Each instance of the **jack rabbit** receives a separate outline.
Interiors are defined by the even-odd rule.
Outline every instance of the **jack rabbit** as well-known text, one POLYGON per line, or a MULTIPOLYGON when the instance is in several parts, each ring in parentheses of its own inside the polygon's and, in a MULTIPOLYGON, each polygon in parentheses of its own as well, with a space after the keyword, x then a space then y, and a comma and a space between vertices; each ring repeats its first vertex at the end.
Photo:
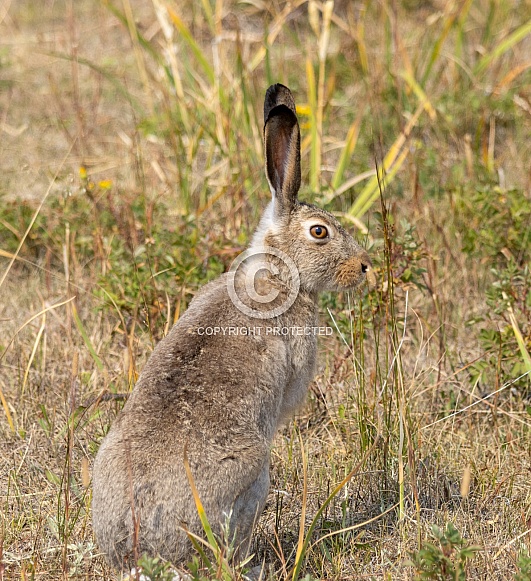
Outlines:
POLYGON ((193 556, 193 548, 187 533, 204 536, 184 464, 185 454, 208 520, 216 534, 228 529, 239 559, 249 554, 252 529, 264 508, 269 488, 270 445, 277 430, 305 401, 307 389, 315 373, 318 320, 318 295, 319 291, 353 289, 366 279, 372 265, 368 256, 330 213, 297 199, 301 180, 300 157, 300 133, 293 96, 287 87, 277 83, 267 90, 264 107, 265 168, 272 195, 251 244, 238 265, 203 288, 165 338, 155 348, 124 407, 101 444, 93 469, 93 524, 97 542, 111 564, 119 569, 130 569, 141 554, 158 555, 180 566, 193 556))

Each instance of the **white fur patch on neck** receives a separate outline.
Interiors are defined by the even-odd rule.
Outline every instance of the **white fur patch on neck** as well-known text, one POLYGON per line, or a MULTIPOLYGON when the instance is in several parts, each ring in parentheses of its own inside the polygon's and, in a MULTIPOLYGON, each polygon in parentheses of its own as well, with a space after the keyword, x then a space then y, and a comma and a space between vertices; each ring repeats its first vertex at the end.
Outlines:
POLYGON ((259 224, 253 236, 251 244, 251 248, 256 248, 265 246, 265 236, 270 233, 275 233, 278 231, 278 227, 274 219, 274 197, 273 199, 266 208, 262 216, 259 224))

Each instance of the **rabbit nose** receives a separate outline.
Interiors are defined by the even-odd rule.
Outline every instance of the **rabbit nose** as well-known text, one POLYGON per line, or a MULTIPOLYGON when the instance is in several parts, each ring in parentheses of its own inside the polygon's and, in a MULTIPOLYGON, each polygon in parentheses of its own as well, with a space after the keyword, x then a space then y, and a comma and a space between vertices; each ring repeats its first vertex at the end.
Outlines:
POLYGON ((377 282, 375 274, 372 268, 372 263, 366 251, 362 251, 359 257, 361 268, 362 274, 364 274, 366 278, 369 288, 373 289, 377 287, 377 282))
POLYGON ((366 251, 362 251, 360 255, 359 256, 359 261, 360 259, 362 273, 366 274, 371 268, 372 267, 372 263, 366 251))

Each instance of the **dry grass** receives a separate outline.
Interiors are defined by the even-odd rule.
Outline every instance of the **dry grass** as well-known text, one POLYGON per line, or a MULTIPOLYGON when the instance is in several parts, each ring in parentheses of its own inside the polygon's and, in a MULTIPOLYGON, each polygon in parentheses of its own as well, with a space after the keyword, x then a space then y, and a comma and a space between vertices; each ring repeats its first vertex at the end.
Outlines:
MULTIPOLYGON (((469 579, 514 579, 518 554, 531 548, 531 468, 529 382, 517 381, 516 362, 522 362, 505 308, 495 314, 486 294, 512 256, 523 270, 531 248, 529 225, 514 236, 523 243, 510 244, 510 232, 495 251, 468 249, 468 194, 482 187, 494 198, 514 187, 529 201, 530 118, 529 35, 498 54, 495 50, 527 21, 528 2, 336 2, 327 45, 320 2, 289 9, 282 2, 242 4, 216 2, 210 20, 201 3, 172 4, 197 43, 196 53, 169 12, 166 19, 174 38, 166 37, 153 7, 167 3, 122 1, 116 8, 134 14, 137 28, 121 23, 105 2, 4 1, 0 8, 0 381, 0 579, 111 579, 94 542, 90 519, 90 467, 99 443, 124 401, 109 394, 126 394, 155 344, 201 283, 226 268, 246 243, 268 196, 261 170, 261 98, 270 79, 291 85, 301 107, 304 164, 314 188, 304 192, 352 222, 369 225, 365 240, 378 265, 379 288, 360 296, 323 298, 323 321, 341 330, 323 344, 320 367, 305 410, 275 439, 271 494, 257 534, 256 552, 274 563, 277 578, 291 578, 299 535, 304 485, 303 456, 307 458, 306 528, 335 486, 359 463, 359 468, 325 510, 313 533, 302 572, 318 579, 412 579, 416 573, 405 561, 426 541, 431 524, 454 523, 465 539, 482 547, 467 567, 469 579), (378 199, 364 216, 350 210, 370 176, 338 196, 332 188, 381 165, 394 144, 401 167, 389 165, 385 199, 392 218, 382 224, 378 199), (499 346, 488 353, 480 330, 501 328, 499 346), (23 235, 46 192, 50 192, 25 239, 23 235), (349 126, 353 156, 342 158, 349 126), (476 362, 487 362, 481 377, 474 373, 476 362), (267 29, 272 47, 262 52, 267 29), (175 61, 166 56, 175 42, 175 61)), ((530 311, 513 303, 525 345, 531 349, 530 311)), ((487 236, 499 226, 480 223, 473 228, 487 236)))

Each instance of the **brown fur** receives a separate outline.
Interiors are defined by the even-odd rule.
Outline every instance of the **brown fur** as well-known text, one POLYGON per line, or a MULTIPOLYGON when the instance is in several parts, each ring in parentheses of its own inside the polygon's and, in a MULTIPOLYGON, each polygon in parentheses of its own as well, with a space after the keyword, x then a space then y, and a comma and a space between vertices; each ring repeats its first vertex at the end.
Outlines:
MULTIPOLYGON (((93 473, 93 524, 98 544, 113 565, 120 569, 134 565, 134 557, 144 553, 161 556, 179 565, 191 558, 193 551, 185 529, 199 536, 203 533, 183 463, 185 449, 203 506, 215 533, 227 522, 240 558, 248 552, 253 527, 263 509, 269 489, 270 444, 277 430, 303 403, 316 366, 316 336, 312 334, 268 335, 267 328, 309 328, 318 326, 317 293, 325 289, 349 289, 360 283, 371 263, 367 255, 329 213, 296 200, 300 181, 299 131, 292 95, 283 85, 275 85, 267 91, 265 111, 266 171, 275 195, 257 231, 252 248, 266 245, 282 250, 294 261, 300 277, 300 291, 291 307, 271 320, 244 314, 230 301, 227 273, 204 287, 169 333, 154 350, 124 408, 101 445, 95 461, 93 473), (248 335, 207 335, 200 331, 210 327, 255 329, 248 335), (308 234, 309 223, 326 226, 330 234, 328 241, 314 241, 308 234)), ((290 293, 292 282, 283 262, 265 255, 265 263, 278 265, 277 273, 268 271, 257 278, 256 289, 260 296, 273 291, 278 295, 271 304, 254 303, 237 275, 234 285, 244 302, 260 312, 282 303, 290 293)))
POLYGON ((340 265, 339 266, 335 277, 337 282, 338 286, 347 288, 350 287, 355 286, 363 279, 363 275, 366 271, 361 260, 357 257, 354 257, 347 260, 340 265))

